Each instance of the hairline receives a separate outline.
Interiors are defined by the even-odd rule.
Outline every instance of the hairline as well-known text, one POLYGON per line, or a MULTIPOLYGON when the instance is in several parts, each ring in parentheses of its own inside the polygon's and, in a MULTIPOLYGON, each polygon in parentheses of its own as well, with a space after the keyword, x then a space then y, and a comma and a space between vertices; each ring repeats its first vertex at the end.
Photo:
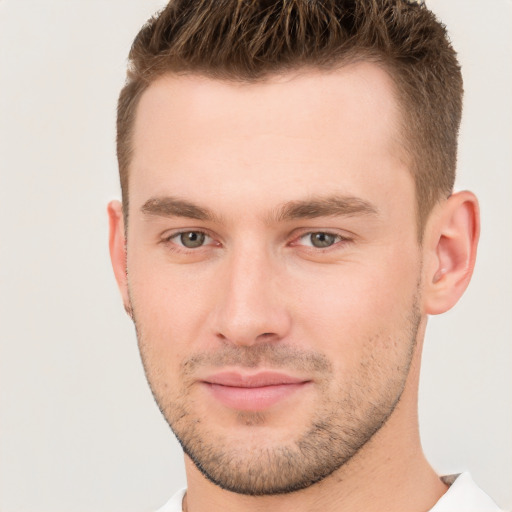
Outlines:
MULTIPOLYGON (((407 161, 407 167, 414 181, 416 225, 419 245, 421 245, 427 220, 436 203, 431 201, 426 210, 422 205, 428 201, 420 199, 419 186, 419 180, 421 172, 421 143, 416 142, 414 137, 405 135, 410 131, 410 126, 413 122, 407 114, 408 103, 401 92, 400 79, 400 73, 394 61, 384 56, 381 52, 370 49, 355 47, 328 63, 299 63, 264 72, 256 76, 244 76, 240 73, 202 70, 193 68, 173 69, 172 65, 168 69, 130 80, 127 84, 138 86, 131 100, 131 116, 125 136, 124 144, 127 156, 123 170, 124 179, 123 196, 123 213, 126 230, 128 225, 129 195, 129 173, 133 151, 133 133, 141 98, 144 93, 152 84, 166 76, 183 77, 199 77, 225 83, 254 84, 267 82, 277 77, 292 76, 314 71, 329 73, 336 72, 349 66, 364 63, 370 63, 374 64, 384 71, 391 81, 393 97, 396 103, 398 117, 396 141, 401 150, 401 157, 407 161)), ((439 195, 437 202, 441 200, 439 195)))

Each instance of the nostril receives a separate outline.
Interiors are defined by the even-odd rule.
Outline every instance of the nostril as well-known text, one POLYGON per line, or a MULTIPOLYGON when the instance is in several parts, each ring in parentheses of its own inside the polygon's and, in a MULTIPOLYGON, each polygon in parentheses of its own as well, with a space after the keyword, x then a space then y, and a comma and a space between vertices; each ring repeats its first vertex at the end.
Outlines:
POLYGON ((258 339, 266 339, 273 338, 277 335, 276 334, 271 332, 266 332, 268 333, 263 333, 258 336, 258 339))

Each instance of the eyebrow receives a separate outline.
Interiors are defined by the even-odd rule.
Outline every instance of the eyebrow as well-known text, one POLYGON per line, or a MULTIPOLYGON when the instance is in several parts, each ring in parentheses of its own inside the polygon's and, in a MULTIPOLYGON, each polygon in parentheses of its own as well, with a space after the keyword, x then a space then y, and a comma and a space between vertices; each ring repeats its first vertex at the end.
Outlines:
MULTIPOLYGON (((378 211, 376 207, 367 201, 353 196, 344 196, 335 195, 324 197, 315 196, 304 200, 296 200, 287 202, 273 210, 268 218, 268 222, 282 222, 300 219, 341 216, 377 215, 378 211)), ((204 221, 219 222, 219 217, 210 210, 186 200, 170 196, 157 197, 147 200, 141 208, 142 213, 150 216, 173 217, 181 217, 204 221)))
POLYGON ((185 200, 173 197, 155 197, 157 198, 152 198, 145 202, 141 209, 142 213, 152 216, 173 217, 181 217, 205 221, 213 221, 218 220, 217 216, 207 209, 185 200))
POLYGON ((291 201, 284 204, 273 212, 272 218, 279 222, 301 219, 336 216, 378 215, 378 211, 376 207, 367 201, 353 196, 344 196, 335 195, 326 197, 314 197, 304 200, 291 201))

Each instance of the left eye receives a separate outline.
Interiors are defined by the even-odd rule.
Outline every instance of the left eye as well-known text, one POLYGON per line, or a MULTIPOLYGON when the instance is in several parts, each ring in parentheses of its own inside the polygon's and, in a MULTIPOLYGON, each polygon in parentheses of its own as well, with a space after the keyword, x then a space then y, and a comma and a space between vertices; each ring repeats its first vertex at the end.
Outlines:
POLYGON ((192 249, 200 247, 204 245, 209 242, 211 238, 203 232, 199 231, 188 231, 179 233, 169 238, 171 240, 175 243, 182 246, 186 248, 192 249))
POLYGON ((309 246, 317 248, 327 248, 331 246, 340 241, 342 238, 341 236, 330 233, 322 232, 315 232, 311 233, 308 233, 302 236, 300 239, 303 245, 309 246))

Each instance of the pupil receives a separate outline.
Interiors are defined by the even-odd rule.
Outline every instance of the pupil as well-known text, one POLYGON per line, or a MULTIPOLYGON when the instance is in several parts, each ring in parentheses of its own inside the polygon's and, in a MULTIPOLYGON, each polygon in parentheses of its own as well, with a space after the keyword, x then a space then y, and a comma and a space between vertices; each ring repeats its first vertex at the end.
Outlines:
POLYGON ((185 247, 190 248, 195 248, 201 246, 204 242, 205 237, 204 233, 196 232, 189 232, 185 233, 182 233, 180 237, 182 243, 185 247))
POLYGON ((327 233, 314 233, 312 236, 312 244, 316 247, 327 247, 331 246, 334 242, 335 240, 335 236, 327 233))

